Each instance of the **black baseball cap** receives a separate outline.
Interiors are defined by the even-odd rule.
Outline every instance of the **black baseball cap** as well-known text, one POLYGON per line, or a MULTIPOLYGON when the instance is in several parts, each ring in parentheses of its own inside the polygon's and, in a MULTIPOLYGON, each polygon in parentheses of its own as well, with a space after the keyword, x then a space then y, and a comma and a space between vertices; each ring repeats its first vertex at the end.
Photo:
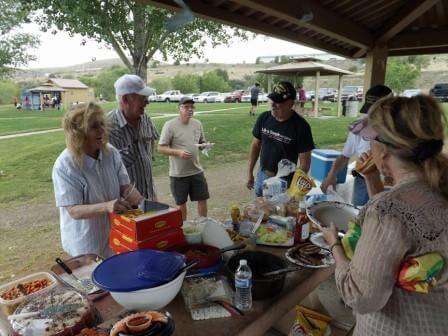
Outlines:
POLYGON ((363 106, 361 107, 360 112, 361 113, 367 114, 371 106, 377 101, 382 98, 392 94, 392 90, 388 87, 384 85, 376 85, 372 87, 366 92, 365 98, 365 102, 363 106))
POLYGON ((297 94, 295 89, 293 85, 289 82, 285 81, 281 81, 281 82, 275 84, 273 88, 271 93, 268 96, 271 100, 277 103, 282 103, 288 100, 295 100, 297 94))
POLYGON ((194 100, 191 98, 187 96, 184 96, 179 100, 179 104, 177 105, 184 105, 182 104, 190 103, 194 104, 194 100))

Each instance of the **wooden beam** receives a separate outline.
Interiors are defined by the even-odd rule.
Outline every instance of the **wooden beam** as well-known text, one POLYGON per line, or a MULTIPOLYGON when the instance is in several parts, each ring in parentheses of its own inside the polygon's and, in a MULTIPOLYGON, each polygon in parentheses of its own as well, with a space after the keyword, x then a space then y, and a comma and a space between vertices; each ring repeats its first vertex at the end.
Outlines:
POLYGON ((390 50, 389 52, 389 56, 402 56, 419 55, 440 54, 444 54, 448 53, 448 46, 441 46, 439 47, 435 47, 408 49, 394 50, 390 50))
POLYGON ((388 46, 390 50, 398 50, 409 49, 428 48, 443 47, 448 46, 448 30, 433 30, 429 29, 416 32, 412 32, 406 33, 401 34, 389 41, 388 46))
POLYGON ((218 7, 225 2, 229 0, 214 0, 212 3, 213 6, 218 7))
POLYGON ((365 69, 364 82, 364 93, 372 86, 380 84, 384 84, 386 70, 388 51, 387 47, 383 45, 384 46, 375 46, 372 50, 367 53, 365 69))
POLYGON ((264 12, 291 22, 303 27, 305 27, 320 33, 348 43, 354 46, 368 48, 373 47, 373 36, 368 30, 361 26, 340 16, 336 13, 328 10, 322 6, 317 1, 309 0, 302 0, 296 3, 291 7, 290 3, 286 1, 270 0, 239 0, 239 2, 245 6, 264 12), (302 19, 306 14, 310 14, 310 21, 302 19))
POLYGON ((338 78, 338 90, 337 107, 337 116, 340 117, 341 115, 341 107, 342 98, 341 100, 342 92, 342 75, 339 75, 338 78))
POLYGON ((315 83, 315 87, 314 104, 313 109, 314 117, 318 117, 319 100, 320 76, 320 71, 316 71, 315 83))
POLYGON ((388 21, 378 35, 377 43, 382 44, 388 41, 421 16, 441 0, 412 0, 406 2, 405 6, 404 6, 388 21))
POLYGON ((367 50, 365 49, 361 48, 353 54, 353 58, 360 58, 364 56, 365 54, 366 56, 367 50))
MULTIPOLYGON (((297 34, 288 29, 283 29, 279 27, 270 25, 264 22, 261 22, 251 17, 245 17, 238 13, 228 11, 221 8, 217 8, 209 5, 200 0, 189 0, 188 5, 195 15, 204 19, 217 21, 221 23, 251 31, 295 43, 299 43, 305 46, 322 50, 337 55, 350 58, 352 57, 352 50, 335 46, 310 37, 303 34, 297 34)), ((144 3, 148 3, 152 5, 169 9, 180 10, 172 0, 138 0, 144 3)))

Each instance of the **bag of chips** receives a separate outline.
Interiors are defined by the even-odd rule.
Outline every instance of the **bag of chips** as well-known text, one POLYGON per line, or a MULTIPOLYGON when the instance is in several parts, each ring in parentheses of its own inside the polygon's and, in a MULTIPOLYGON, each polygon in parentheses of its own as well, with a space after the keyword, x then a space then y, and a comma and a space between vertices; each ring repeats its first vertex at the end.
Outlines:
POLYGON ((291 184, 288 191, 288 195, 292 198, 296 199, 300 199, 308 193, 312 188, 316 187, 313 179, 311 178, 304 172, 300 168, 296 168, 291 184))
POLYGON ((424 255, 407 259, 402 265, 398 277, 397 286, 411 292, 428 293, 429 289, 436 284, 437 280, 436 279, 440 274, 445 264, 444 260, 440 254, 436 253, 429 253, 424 255))
POLYGON ((323 336, 326 334, 329 323, 331 321, 331 317, 320 313, 301 305, 297 305, 295 308, 297 314, 296 319, 289 333, 289 336, 323 336))

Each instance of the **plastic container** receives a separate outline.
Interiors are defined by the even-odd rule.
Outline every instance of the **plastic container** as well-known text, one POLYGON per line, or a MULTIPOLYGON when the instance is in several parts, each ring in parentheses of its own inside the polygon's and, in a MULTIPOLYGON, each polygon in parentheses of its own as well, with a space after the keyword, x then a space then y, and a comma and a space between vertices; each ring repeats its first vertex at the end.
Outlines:
POLYGON ((38 272, 24 277, 8 283, 4 285, 0 286, 0 306, 3 311, 7 316, 12 314, 19 305, 19 304, 28 299, 43 293, 55 287, 58 283, 57 279, 50 273, 46 272, 38 272), (25 284, 40 279, 46 279, 51 282, 48 286, 30 294, 18 297, 18 298, 10 300, 6 300, 1 297, 4 293, 20 284, 25 284))
POLYGON ((111 295, 120 305, 129 310, 158 310, 168 305, 177 295, 181 288, 186 272, 184 271, 173 280, 163 285, 157 287, 127 292, 110 292, 111 295))
POLYGON ((235 274, 235 305, 238 309, 243 310, 250 310, 252 306, 252 296, 251 292, 252 284, 252 272, 245 259, 241 259, 239 262, 239 266, 235 274))
MULTIPOLYGON (((337 157, 341 155, 341 152, 335 150, 329 149, 317 149, 312 151, 311 160, 311 166, 310 175, 315 179, 319 181, 323 181, 327 176, 333 164, 337 157)), ((347 167, 346 167, 340 171, 337 176, 337 183, 345 183, 347 172, 347 167)))

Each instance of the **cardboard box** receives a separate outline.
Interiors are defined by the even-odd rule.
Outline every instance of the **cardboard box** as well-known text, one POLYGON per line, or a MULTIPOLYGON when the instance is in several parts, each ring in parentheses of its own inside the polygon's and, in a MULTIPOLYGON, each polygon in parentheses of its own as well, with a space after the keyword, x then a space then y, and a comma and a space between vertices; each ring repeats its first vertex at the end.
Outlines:
POLYGON ((167 230, 143 241, 137 241, 132 237, 114 229, 111 229, 109 239, 109 245, 116 254, 141 249, 147 249, 166 250, 178 246, 182 246, 186 244, 183 233, 182 228, 176 228, 167 230))
POLYGON ((112 229, 122 233, 132 239, 132 241, 143 241, 151 238, 166 231, 181 227, 183 222, 182 219, 182 215, 180 210, 175 208, 169 207, 167 210, 146 212, 141 215, 134 218, 129 218, 123 215, 114 213, 110 214, 110 220, 112 229))

